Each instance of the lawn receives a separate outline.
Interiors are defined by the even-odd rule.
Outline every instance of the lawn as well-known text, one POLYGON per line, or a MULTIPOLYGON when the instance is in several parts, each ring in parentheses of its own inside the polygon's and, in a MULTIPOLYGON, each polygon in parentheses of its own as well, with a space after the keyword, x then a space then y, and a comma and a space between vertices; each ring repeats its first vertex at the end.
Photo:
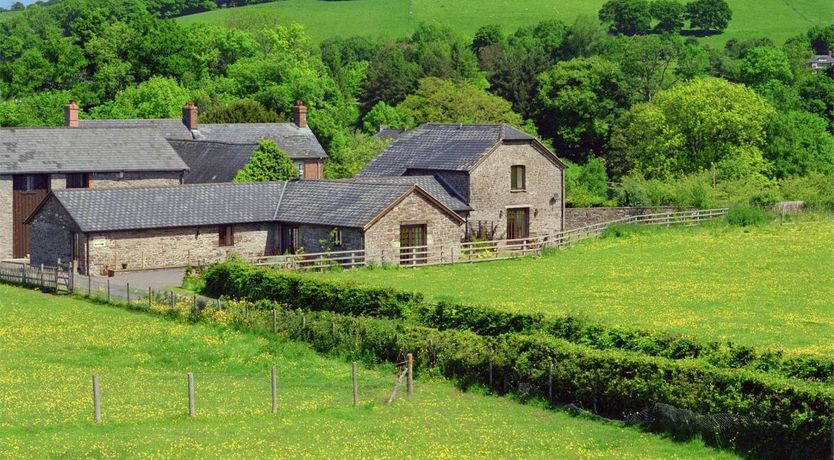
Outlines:
POLYGON ((98 457, 189 458, 393 458, 405 456, 424 458, 625 458, 728 458, 732 455, 709 449, 698 443, 678 443, 628 428, 522 405, 504 398, 461 393, 446 382, 418 377, 414 398, 386 406, 381 402, 390 389, 394 377, 383 367, 360 370, 361 405, 352 408, 349 363, 319 356, 303 345, 204 325, 191 325, 66 297, 57 297, 0 284, 0 458, 81 458, 98 457), (104 424, 92 424, 90 374, 100 374, 104 424), (273 363, 279 367, 280 413, 270 414, 268 369, 273 363), (195 374, 198 417, 191 419, 186 415, 185 373, 189 370, 195 374))
MULTIPOLYGON (((265 4, 218 10, 183 17, 178 20, 184 23, 204 22, 227 25, 228 21, 273 15, 283 22, 298 22, 304 25, 313 39, 319 41, 335 36, 361 35, 394 38, 407 36, 420 22, 450 24, 461 32, 471 36, 481 25, 492 23, 501 24, 507 34, 521 26, 529 25, 544 19, 557 18, 570 23, 577 16, 582 14, 596 17, 603 0, 574 0, 559 2, 548 0, 459 0, 452 2, 441 0, 357 0, 347 1, 285 0, 265 4)), ((779 44, 789 37, 803 32, 813 25, 831 23, 834 18, 834 4, 827 0, 728 0, 733 12, 733 19, 724 34, 702 38, 705 42, 721 45, 731 38, 745 39, 754 37, 767 36, 779 44)))
POLYGON ((541 258, 442 266, 413 269, 366 269, 331 273, 323 276, 424 292, 431 298, 490 305, 513 311, 530 311, 548 314, 571 314, 608 324, 685 334, 703 339, 732 341, 748 345, 786 349, 790 351, 831 356, 834 351, 834 223, 830 220, 780 225, 776 224, 747 229, 717 223, 697 228, 652 229, 618 238, 606 238, 548 254, 541 258))

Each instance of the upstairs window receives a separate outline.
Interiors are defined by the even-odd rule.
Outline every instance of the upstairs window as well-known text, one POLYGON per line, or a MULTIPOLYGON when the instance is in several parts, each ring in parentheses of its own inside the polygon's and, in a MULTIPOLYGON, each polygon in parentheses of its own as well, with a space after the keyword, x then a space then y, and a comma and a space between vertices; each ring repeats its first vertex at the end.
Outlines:
POLYGON ((82 174, 71 174, 67 175, 66 184, 66 188, 89 188, 90 182, 89 174, 82 174))
POLYGON ((521 165, 511 166, 511 191, 521 191, 526 190, 526 167, 521 165))
POLYGON ((218 232, 219 234, 219 247, 225 247, 234 246, 234 235, 233 226, 229 225, 221 225, 218 232))

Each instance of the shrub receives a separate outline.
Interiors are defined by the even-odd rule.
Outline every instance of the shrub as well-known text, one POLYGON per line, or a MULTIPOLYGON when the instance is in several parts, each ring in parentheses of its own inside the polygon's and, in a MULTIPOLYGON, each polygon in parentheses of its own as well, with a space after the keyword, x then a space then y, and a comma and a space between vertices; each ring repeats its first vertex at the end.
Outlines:
POLYGON ((803 177, 793 177, 783 180, 780 184, 781 191, 785 199, 803 201, 807 209, 830 212, 834 210, 834 176, 826 175, 817 172, 813 172, 808 175, 803 177))
POLYGON ((763 210, 758 208, 734 205, 727 212, 726 220, 729 224, 743 227, 763 224, 769 221, 771 217, 768 213, 763 210))
POLYGON ((254 301, 263 300, 270 300, 298 308, 330 311, 353 315, 369 315, 388 318, 402 318, 408 315, 411 310, 422 302, 422 295, 386 288, 365 287, 357 284, 328 281, 312 277, 253 266, 241 261, 228 261, 210 266, 204 276, 206 281, 205 294, 215 297, 226 296, 232 298, 254 301))

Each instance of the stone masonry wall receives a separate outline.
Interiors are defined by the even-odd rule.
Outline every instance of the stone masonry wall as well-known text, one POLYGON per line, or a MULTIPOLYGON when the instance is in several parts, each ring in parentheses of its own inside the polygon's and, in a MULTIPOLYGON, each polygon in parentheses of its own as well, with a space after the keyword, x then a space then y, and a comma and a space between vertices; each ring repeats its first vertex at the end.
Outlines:
POLYGON ((450 251, 459 252, 462 231, 460 223, 434 205, 418 193, 412 193, 384 216, 365 232, 365 240, 366 260, 381 263, 398 263, 398 250, 400 246, 400 226, 411 224, 425 224, 427 228, 427 246, 442 246, 450 251))
POLYGON ((633 216, 674 211, 678 209, 669 207, 649 208, 630 207, 595 207, 591 208, 565 208, 565 229, 568 230, 587 226, 633 216))
POLYGON ((55 266, 59 259, 63 264, 72 261, 73 233, 77 229, 72 220, 60 204, 54 198, 47 201, 30 224, 30 264, 35 265, 55 266))
POLYGON ((98 233, 89 235, 89 250, 91 274, 99 274, 104 266, 117 270, 122 270, 122 264, 126 263, 128 270, 187 266, 208 264, 225 259, 230 252, 247 257, 252 257, 271 253, 276 225, 269 223, 261 224, 243 224, 234 226, 234 246, 219 246, 218 226, 194 227, 167 229, 156 229, 98 233))
POLYGON ((90 182, 90 188, 108 188, 131 187, 162 186, 177 185, 181 184, 181 172, 126 172, 120 178, 120 173, 96 173, 91 175, 90 182))
POLYGON ((487 221, 496 224, 495 239, 506 239, 507 209, 513 207, 529 207, 530 236, 538 236, 550 234, 561 231, 562 219, 562 174, 560 169, 532 146, 528 144, 510 144, 500 146, 483 160, 470 174, 470 206, 474 209, 469 216, 469 221, 487 221), (511 191, 511 166, 524 165, 526 172, 526 191, 511 191))
POLYGON ((13 181, 11 175, 0 175, 0 259, 11 258, 13 254, 13 216, 12 212, 13 206, 13 181))

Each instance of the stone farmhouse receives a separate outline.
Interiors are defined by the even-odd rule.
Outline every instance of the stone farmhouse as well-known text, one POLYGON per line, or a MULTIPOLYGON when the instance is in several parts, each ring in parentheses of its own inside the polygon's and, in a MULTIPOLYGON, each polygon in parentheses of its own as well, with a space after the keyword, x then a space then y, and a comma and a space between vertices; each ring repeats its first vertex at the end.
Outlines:
POLYGON ((399 136, 390 147, 367 165, 354 180, 389 180, 393 177, 424 181, 432 177, 446 190, 468 206, 470 210, 459 210, 466 221, 463 236, 513 240, 552 234, 564 230, 564 163, 535 138, 505 124, 486 125, 426 124, 399 136))
POLYGON ((75 261, 80 271, 96 274, 118 269, 145 269, 200 264, 222 260, 231 252, 245 256, 293 253, 303 248, 306 252, 362 250, 368 260, 395 262, 399 256, 397 249, 403 233, 418 229, 425 238, 420 244, 454 246, 460 243, 460 228, 465 220, 445 203, 440 201, 417 185, 308 180, 300 181, 234 184, 210 184, 89 190, 53 190, 27 221, 32 233, 31 264, 54 265, 57 259, 75 261))

